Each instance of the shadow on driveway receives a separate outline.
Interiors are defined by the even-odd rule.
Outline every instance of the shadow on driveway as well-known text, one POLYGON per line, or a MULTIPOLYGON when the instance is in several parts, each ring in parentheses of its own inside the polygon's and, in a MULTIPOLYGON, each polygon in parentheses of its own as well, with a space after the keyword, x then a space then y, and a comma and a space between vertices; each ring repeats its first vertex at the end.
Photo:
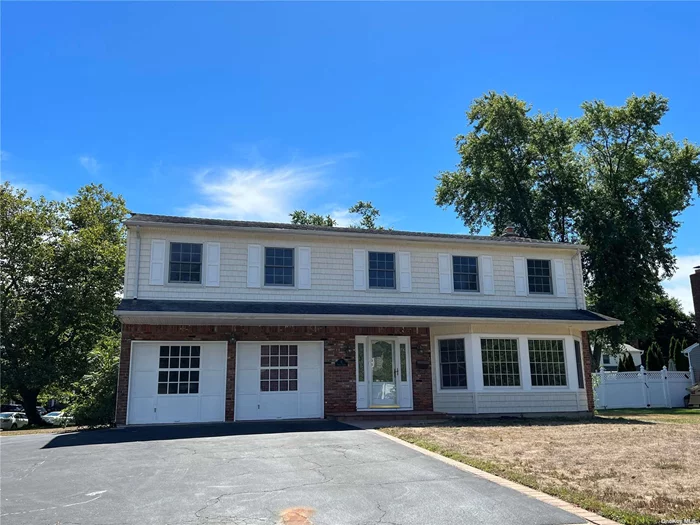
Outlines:
POLYGON ((85 431, 58 435, 41 448, 45 449, 102 444, 109 444, 150 441, 186 439, 244 435, 287 433, 340 431, 357 430, 357 428, 336 421, 324 420, 308 420, 306 421, 243 422, 229 423, 190 424, 125 427, 125 428, 85 431))

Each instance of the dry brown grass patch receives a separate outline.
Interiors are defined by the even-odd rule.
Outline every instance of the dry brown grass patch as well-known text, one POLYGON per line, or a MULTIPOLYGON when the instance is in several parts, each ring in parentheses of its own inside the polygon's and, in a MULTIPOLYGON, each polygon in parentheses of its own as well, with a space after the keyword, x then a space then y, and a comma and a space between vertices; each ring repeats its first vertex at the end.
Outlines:
POLYGON ((451 452, 475 462, 491 462, 511 478, 533 479, 540 489, 561 494, 571 491, 627 511, 648 514, 659 519, 700 519, 700 412, 678 414, 675 419, 673 413, 600 417, 590 420, 484 420, 442 425, 407 427, 384 429, 388 433, 415 443, 422 442, 447 453, 451 452))

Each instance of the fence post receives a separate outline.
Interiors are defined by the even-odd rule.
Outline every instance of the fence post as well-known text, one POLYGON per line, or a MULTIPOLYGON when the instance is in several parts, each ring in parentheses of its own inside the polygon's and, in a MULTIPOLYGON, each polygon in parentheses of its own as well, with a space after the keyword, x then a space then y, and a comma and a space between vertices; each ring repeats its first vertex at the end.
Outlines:
POLYGON ((641 364, 640 369, 642 390, 643 400, 644 406, 648 408, 650 407, 649 395, 648 391, 647 378, 647 374, 644 366, 641 364))
POLYGON ((607 408, 606 400, 605 369, 602 365, 599 370, 598 377, 599 377, 598 386, 600 393, 599 400, 600 398, 600 403, 602 410, 607 408))
POLYGON ((668 371, 666 366, 663 366, 662 371, 662 380, 664 396, 665 404, 667 408, 671 408, 670 393, 670 389, 668 379, 668 371))

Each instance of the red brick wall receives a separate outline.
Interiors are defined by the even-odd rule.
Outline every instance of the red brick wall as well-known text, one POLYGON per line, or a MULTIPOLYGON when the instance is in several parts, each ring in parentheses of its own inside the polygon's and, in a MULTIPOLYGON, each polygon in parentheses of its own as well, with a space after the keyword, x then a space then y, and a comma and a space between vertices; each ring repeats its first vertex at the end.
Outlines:
POLYGON ((691 291, 693 299, 694 308, 698 341, 700 341, 700 269, 696 269, 694 273, 690 275, 691 287, 691 291))
POLYGON ((588 336, 587 332, 581 332, 581 339, 582 346, 581 350, 583 355, 584 375, 588 405, 588 412, 594 412, 594 399, 592 383, 592 357, 590 349, 588 336))
POLYGON ((182 340, 205 341, 228 341, 225 419, 232 422, 234 415, 235 371, 235 343, 231 343, 232 338, 238 341, 324 341, 324 374, 325 378, 324 393, 325 413, 356 411, 355 335, 405 335, 411 337, 414 410, 432 410, 432 376, 430 366, 430 337, 428 328, 401 327, 285 326, 178 325, 134 325, 124 324, 122 328, 122 343, 117 399, 116 424, 125 424, 127 403, 131 341, 175 341, 182 340), (349 366, 334 366, 338 359, 344 359, 349 366), (427 363, 427 368, 419 368, 418 362, 427 363))

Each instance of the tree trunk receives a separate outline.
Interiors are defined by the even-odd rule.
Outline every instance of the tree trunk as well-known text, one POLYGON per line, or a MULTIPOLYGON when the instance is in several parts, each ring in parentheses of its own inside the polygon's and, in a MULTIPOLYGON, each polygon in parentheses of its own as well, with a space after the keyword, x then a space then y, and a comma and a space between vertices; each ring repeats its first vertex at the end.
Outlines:
POLYGON ((47 426, 46 422, 41 418, 37 411, 37 400, 39 392, 38 390, 26 390, 22 389, 19 391, 29 424, 35 426, 47 426))

